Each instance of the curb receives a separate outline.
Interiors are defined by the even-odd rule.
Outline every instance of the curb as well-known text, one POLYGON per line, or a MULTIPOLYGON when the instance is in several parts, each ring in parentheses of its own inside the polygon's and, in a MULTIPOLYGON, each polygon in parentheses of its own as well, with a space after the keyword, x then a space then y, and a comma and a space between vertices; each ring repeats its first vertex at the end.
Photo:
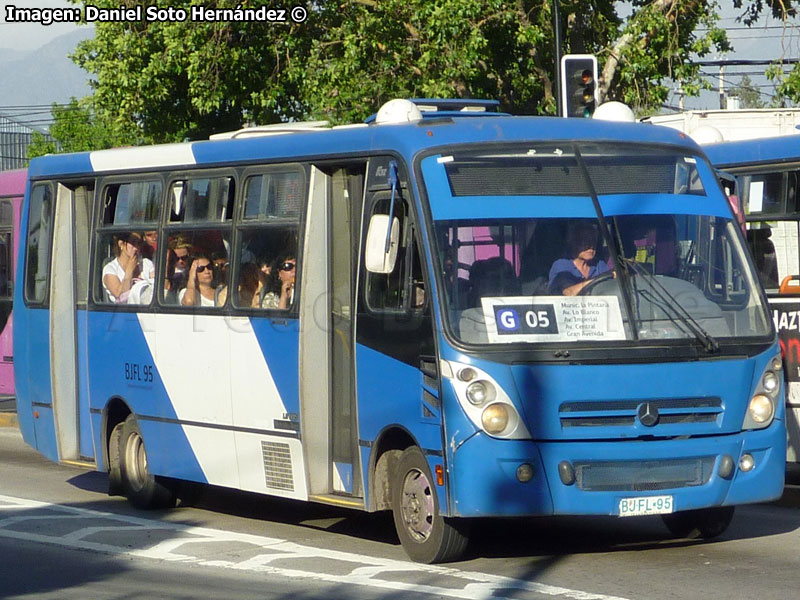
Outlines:
POLYGON ((18 425, 17 415, 13 413, 0 413, 0 427, 17 427, 18 425))

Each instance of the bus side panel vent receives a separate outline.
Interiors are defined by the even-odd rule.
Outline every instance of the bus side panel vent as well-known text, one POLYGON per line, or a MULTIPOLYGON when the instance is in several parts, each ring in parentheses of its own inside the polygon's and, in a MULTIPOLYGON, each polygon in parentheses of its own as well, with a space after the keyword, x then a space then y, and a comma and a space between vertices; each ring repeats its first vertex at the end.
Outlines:
POLYGON ((261 441, 265 473, 266 487, 270 489, 275 489, 284 491, 293 492, 294 490, 293 474, 290 448, 288 444, 268 441, 261 441))

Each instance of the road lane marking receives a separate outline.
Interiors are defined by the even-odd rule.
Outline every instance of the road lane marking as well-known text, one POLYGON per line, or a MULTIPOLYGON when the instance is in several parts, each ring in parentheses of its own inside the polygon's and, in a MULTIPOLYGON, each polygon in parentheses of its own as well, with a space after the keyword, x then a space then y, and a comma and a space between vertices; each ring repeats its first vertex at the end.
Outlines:
POLYGON ((516 592, 523 591, 550 597, 578 600, 626 600, 617 597, 478 572, 463 571, 450 567, 419 564, 306 546, 282 539, 158 521, 111 513, 0 495, 0 537, 4 537, 113 554, 213 567, 307 579, 334 584, 343 584, 469 600, 511 600, 516 592), (208 559, 191 553, 189 545, 238 542, 253 548, 256 554, 240 560, 208 559), (152 542, 149 548, 134 548, 105 541, 94 541, 88 538, 123 532, 150 532, 155 531, 171 532, 182 537, 152 542), (93 524, 65 533, 52 535, 22 530, 26 523, 39 523, 47 519, 68 522, 83 519, 112 521, 111 525, 93 524), (393 574, 415 573, 438 576, 463 582, 463 588, 445 587, 390 579, 393 574), (324 559, 342 565, 345 573, 337 574, 299 568, 298 563, 319 561, 324 559), (270 564, 278 560, 295 562, 292 568, 270 564), (20 515, 20 510, 36 510, 38 514, 20 515), (49 516, 40 511, 53 512, 49 516), (497 595, 511 592, 511 596, 497 595))

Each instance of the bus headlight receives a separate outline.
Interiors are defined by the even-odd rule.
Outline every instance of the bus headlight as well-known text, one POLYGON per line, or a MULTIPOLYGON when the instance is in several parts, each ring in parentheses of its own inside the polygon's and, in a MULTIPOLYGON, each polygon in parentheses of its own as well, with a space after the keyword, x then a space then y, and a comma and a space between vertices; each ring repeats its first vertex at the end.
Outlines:
MULTIPOLYGON (((531 435, 517 407, 504 386, 489 372, 476 365, 441 359, 440 371, 442 378, 449 381, 459 405, 470 422, 476 429, 494 438, 507 439, 530 439, 531 435)), ((505 367, 493 366, 499 375, 507 377, 505 385, 516 391, 513 378, 509 378, 505 367)), ((533 398, 525 399, 533 403, 533 398)))
POLYGON ((481 406, 494 399, 496 395, 494 387, 491 383, 484 381, 475 381, 467 386, 466 391, 467 398, 470 403, 476 406, 481 406))
POLYGON ((767 371, 764 375, 762 381, 762 385, 764 389, 770 396, 774 396, 778 390, 780 386, 780 381, 778 377, 775 373, 771 371, 767 371))
POLYGON ((754 429, 762 429, 770 426, 781 406, 778 402, 783 402, 782 390, 783 366, 780 355, 773 357, 764 368, 752 393, 742 426, 743 430, 754 429))
POLYGON ((757 424, 762 425, 771 421, 774 415, 774 405, 772 399, 763 394, 757 394, 751 398, 748 408, 748 413, 751 419, 757 424))
POLYGON ((468 367, 463 369, 458 372, 458 379, 465 382, 469 382, 473 380, 478 376, 474 369, 468 367))
POLYGON ((495 403, 486 407, 482 412, 481 419, 484 429, 491 434, 498 434, 505 430, 509 422, 509 412, 507 406, 502 403, 495 403))

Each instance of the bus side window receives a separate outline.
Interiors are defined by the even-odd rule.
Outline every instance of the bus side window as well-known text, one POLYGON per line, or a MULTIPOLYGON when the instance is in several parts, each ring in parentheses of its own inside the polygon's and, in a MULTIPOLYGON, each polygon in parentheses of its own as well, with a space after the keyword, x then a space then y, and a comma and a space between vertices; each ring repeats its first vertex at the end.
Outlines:
POLYGON ((784 199, 786 192, 786 173, 768 173, 764 174, 750 175, 742 177, 743 184, 742 189, 746 214, 753 215, 758 213, 777 214, 784 211, 784 199))
POLYGON ((302 266, 298 255, 300 247, 299 240, 300 222, 308 193, 306 171, 302 165, 293 163, 260 167, 244 179, 238 245, 233 256, 236 268, 234 272, 235 284, 230 302, 238 309, 264 309, 280 311, 291 311, 297 304, 298 297, 294 286, 302 266))
MULTIPOLYGON (((158 239, 158 223, 163 202, 163 181, 150 174, 148 178, 120 181, 110 180, 104 184, 101 194, 100 221, 97 233, 94 264, 93 295, 95 302, 102 304, 112 304, 149 305, 154 294, 155 284, 155 245, 158 239)), ((85 202, 89 190, 85 188, 78 188, 75 193, 85 202)))
POLYGON ((13 245, 13 207, 11 201, 4 200, 0 202, 0 300, 5 299, 10 300, 13 294, 13 287, 11 283, 13 278, 12 267, 13 245))
POLYGON ((156 223, 159 217, 162 198, 162 182, 158 180, 144 180, 120 183, 112 183, 106 186, 104 190, 101 214, 101 226, 124 225, 139 223, 156 223))
POLYGON ((170 186, 169 202, 171 207, 170 216, 170 222, 182 222, 186 223, 205 222, 224 222, 231 219, 232 215, 235 185, 232 177, 227 176, 219 177, 198 177, 175 181, 170 186))
POLYGON ((197 230, 168 230, 159 287, 160 299, 163 304, 182 306, 186 308, 199 307, 210 308, 223 305, 225 301, 220 301, 220 294, 227 286, 229 279, 229 263, 230 231, 226 228, 212 228, 197 230), (196 260, 198 265, 195 269, 195 279, 191 282, 192 266, 196 260), (187 291, 188 286, 193 289, 187 291))
POLYGON ((760 283, 765 289, 778 289, 779 282, 778 264, 775 245, 771 239, 772 229, 767 222, 761 223, 750 223, 746 238, 752 254, 760 283))
POLYGON ((31 303, 42 303, 45 299, 49 269, 52 218, 53 200, 51 187, 47 184, 40 184, 33 187, 30 198, 30 208, 26 246, 25 297, 31 303))
POLYGON ((235 254, 236 270, 236 288, 232 296, 232 304, 239 308, 257 308, 281 310, 290 309, 292 305, 296 305, 297 299, 293 292, 285 309, 280 306, 280 295, 283 280, 297 279, 298 259, 298 225, 250 227, 242 230, 239 239, 239 246, 235 254), (288 265, 294 263, 294 270, 288 265))

